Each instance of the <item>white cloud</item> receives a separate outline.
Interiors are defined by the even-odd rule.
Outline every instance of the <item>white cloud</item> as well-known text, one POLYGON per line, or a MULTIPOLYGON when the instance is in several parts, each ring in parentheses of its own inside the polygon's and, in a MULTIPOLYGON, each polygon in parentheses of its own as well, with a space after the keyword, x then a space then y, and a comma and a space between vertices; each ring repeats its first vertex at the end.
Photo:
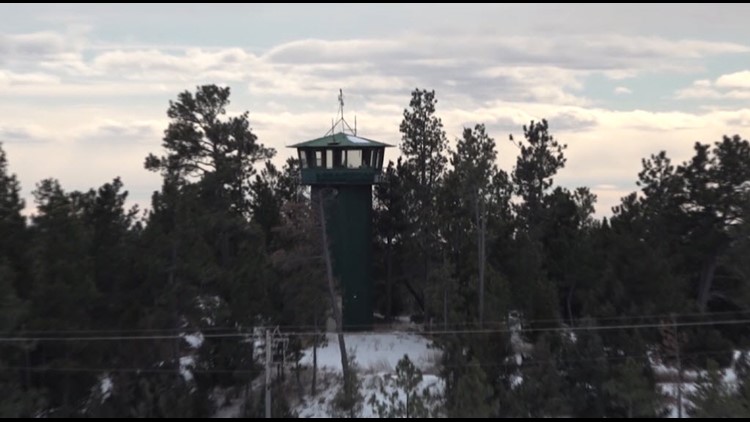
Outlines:
POLYGON ((55 32, 46 31, 42 32, 8 35, 0 34, 0 50, 6 58, 29 58, 49 56, 67 51, 68 47, 64 36, 55 32))
POLYGON ((728 99, 739 100, 750 99, 750 71, 747 70, 719 76, 715 81, 704 79, 694 81, 691 86, 678 90, 674 96, 678 99, 728 99))
POLYGON ((43 132, 38 127, 30 126, 8 125, 0 123, 0 143, 6 144, 10 143, 25 144, 36 144, 46 142, 43 132))
POLYGON ((686 62, 714 55, 744 53, 750 51, 750 46, 734 43, 685 39, 676 41, 661 37, 627 36, 615 34, 579 35, 559 34, 555 37, 539 36, 503 36, 487 34, 480 36, 468 33, 415 34, 387 39, 363 39, 324 41, 311 39, 291 42, 273 48, 263 57, 271 62, 289 64, 340 63, 387 63, 415 65, 463 66, 486 62, 498 62, 506 66, 553 66, 570 69, 585 69, 632 74, 634 69, 651 71, 662 68, 677 70, 685 67, 686 62), (455 58, 463 57, 463 62, 455 58))
POLYGON ((231 48, 215 51, 209 51, 201 49, 189 49, 178 54, 170 53, 154 49, 146 50, 117 50, 105 52, 99 55, 92 61, 91 66, 97 71, 110 77, 115 75, 134 80, 190 80, 204 78, 220 78, 226 81, 242 80, 247 77, 256 59, 253 55, 239 48, 231 48))
POLYGON ((78 130, 76 137, 78 141, 91 145, 103 146, 145 144, 152 146, 156 145, 168 123, 166 120, 162 121, 148 120, 150 121, 121 121, 109 119, 103 119, 78 130))
POLYGON ((269 61, 277 63, 295 64, 308 63, 351 63, 366 59, 373 60, 381 57, 403 52, 404 48, 403 43, 398 40, 355 39, 349 40, 337 40, 329 41, 317 39, 309 39, 289 42, 270 49, 263 57, 269 61))
POLYGON ((632 90, 626 87, 622 86, 619 86, 614 89, 614 93, 617 95, 625 95, 632 94, 632 90))
POLYGON ((57 84, 60 82, 60 78, 56 75, 47 73, 36 72, 28 73, 18 73, 0 69, 0 88, 5 86, 30 85, 40 85, 57 84))
MULTIPOLYGON (((618 81, 648 75, 666 76, 705 68, 707 59, 719 55, 748 53, 748 46, 736 43, 608 33, 536 32, 503 33, 493 30, 479 35, 472 28, 447 31, 397 32, 387 36, 295 40, 261 48, 243 40, 240 46, 218 47, 164 46, 133 39, 130 45, 90 41, 85 33, 53 32, 0 36, 0 111, 7 125, 0 127, 0 135, 12 140, 12 161, 27 191, 42 177, 59 176, 68 188, 85 189, 123 175, 128 189, 141 191, 143 200, 158 186, 158 177, 143 171, 141 162, 148 152, 159 152, 167 104, 180 92, 203 83, 227 84, 233 89, 231 113, 250 109, 250 123, 262 142, 279 150, 279 162, 291 154, 283 146, 325 133, 335 112, 338 89, 344 88, 348 120, 356 113, 361 134, 396 145, 401 137, 397 129, 414 87, 436 89, 439 101, 437 114, 443 119, 450 140, 460 135, 462 127, 484 122, 497 141, 501 167, 511 170, 518 150, 506 140, 510 132, 521 137, 521 125, 547 117, 554 135, 569 145, 567 166, 558 179, 562 184, 595 186, 603 213, 631 187, 643 157, 665 148, 677 158, 688 156, 693 142, 718 140, 727 127, 748 126, 750 110, 682 112, 677 104, 663 112, 645 110, 610 111, 585 88, 589 78, 596 76, 618 81), (44 153, 23 139, 47 139, 44 153)), ((710 80, 702 79, 678 93, 677 98, 748 98, 748 70, 710 80)), ((615 83, 614 94, 632 94, 625 81, 615 83)), ((393 147, 386 158, 394 158, 399 152, 393 147)))
POLYGON ((750 89, 750 70, 744 70, 746 71, 737 72, 720 76, 716 81, 715 86, 723 88, 731 88, 750 89))

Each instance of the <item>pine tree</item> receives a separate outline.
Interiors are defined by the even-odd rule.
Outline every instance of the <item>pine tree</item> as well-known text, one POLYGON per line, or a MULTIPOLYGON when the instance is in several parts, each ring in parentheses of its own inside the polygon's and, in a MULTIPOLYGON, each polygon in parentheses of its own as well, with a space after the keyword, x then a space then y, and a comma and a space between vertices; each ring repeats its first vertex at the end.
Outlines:
POLYGON ((403 264, 401 258, 403 254, 403 243, 407 236, 406 232, 408 223, 407 210, 409 200, 403 178, 406 166, 400 157, 397 162, 389 162, 383 174, 382 182, 374 186, 375 209, 374 214, 374 236, 376 243, 374 248, 375 262, 381 263, 375 267, 377 283, 376 289, 385 304, 377 304, 387 321, 391 321, 395 313, 403 309, 404 303, 400 300, 398 280, 395 275, 401 273, 400 269, 403 264))
POLYGON ((561 374, 557 357, 552 348, 548 339, 542 335, 535 345, 532 359, 523 363, 521 375, 523 380, 520 386, 516 388, 515 395, 522 405, 521 414, 517 417, 562 417, 571 415, 571 408, 567 394, 569 387, 561 374))
POLYGON ((524 140, 520 145, 521 151, 512 174, 514 185, 517 189, 516 193, 522 197, 523 203, 518 207, 518 212, 528 228, 535 229, 540 220, 544 196, 549 188, 553 185, 553 178, 557 172, 565 166, 566 160, 563 153, 567 146, 558 142, 549 132, 549 125, 544 119, 540 122, 532 121, 528 127, 524 126, 524 140))
POLYGON ((271 246, 273 242, 274 229, 281 225, 282 208, 286 203, 297 201, 298 197, 302 190, 297 177, 292 173, 298 165, 298 160, 291 157, 280 171, 270 161, 266 162, 264 167, 250 185, 250 192, 251 200, 249 207, 253 220, 263 231, 267 247, 271 246))
POLYGON ((15 175, 9 173, 7 157, 0 142, 0 234, 0 259, 7 259, 6 264, 15 275, 10 286, 23 298, 27 298, 30 290, 30 283, 26 282, 28 277, 28 264, 26 252, 28 248, 28 237, 25 223, 25 219, 21 213, 26 205, 20 196, 20 184, 15 175))
POLYGON ((490 383, 479 361, 475 359, 471 359, 466 363, 466 367, 458 377, 455 388, 456 394, 453 400, 453 405, 448 408, 448 413, 449 417, 463 418, 487 418, 492 416, 496 406, 493 400, 493 391, 490 383))
POLYGON ((733 390, 723 381, 723 374, 715 361, 709 360, 708 366, 706 374, 699 377, 696 388, 694 393, 689 394, 688 398, 692 404, 688 409, 688 413, 691 417, 700 418, 714 418, 741 417, 746 414, 742 404, 735 396, 733 390))
POLYGON ((407 278, 404 283, 413 295, 418 307, 425 312, 425 292, 432 263, 440 256, 436 255, 439 229, 437 215, 434 205, 440 182, 443 176, 447 162, 445 154, 447 142, 441 119, 435 115, 437 101, 434 91, 416 89, 412 93, 409 109, 405 109, 400 127, 402 138, 400 146, 404 159, 404 171, 399 173, 403 180, 406 193, 409 197, 406 215, 410 218, 408 228, 409 235, 408 258, 414 264, 406 270, 417 286, 413 286, 407 278))
POLYGON ((616 417, 637 418, 646 417, 651 418, 664 416, 666 412, 664 404, 664 397, 658 392, 652 376, 647 376, 650 368, 646 360, 640 362, 632 358, 627 358, 625 362, 614 366, 611 377, 603 386, 609 397, 607 400, 608 408, 607 412, 609 416, 616 417))
MULTIPOLYGON (((67 332, 93 329, 93 307, 102 299, 96 289, 93 264, 90 254, 92 233, 82 217, 87 203, 91 201, 91 193, 64 192, 57 180, 47 179, 38 184, 34 193, 38 214, 33 217, 33 239, 31 251, 33 262, 33 288, 29 301, 29 318, 24 322, 25 328, 31 331, 54 332, 67 332)), ((51 415, 70 416, 79 414, 81 400, 88 395, 89 387, 94 381, 94 373, 74 370, 97 363, 101 354, 100 345, 83 342, 39 342, 30 353, 29 361, 32 367, 41 366, 46 369, 31 376, 33 384, 47 388, 51 415)))
MULTIPOLYGON (((25 205, 20 196, 20 186, 15 175, 8 173, 8 164, 5 153, 0 142, 0 332, 10 335, 19 328, 23 320, 27 319, 28 306, 19 296, 19 289, 26 285, 27 265, 24 252, 27 247, 26 229, 24 219, 21 213, 25 205)), ((28 417, 33 415, 31 408, 33 393, 30 385, 21 383, 21 371, 8 369, 8 367, 22 367, 23 346, 6 342, 0 345, 0 398, 0 417, 28 417)))
POLYGON ((386 401, 380 401, 374 393, 368 401, 373 406, 379 418, 424 418, 430 416, 430 404, 431 400, 430 393, 427 388, 421 391, 417 390, 424 379, 421 370, 412 363, 407 354, 397 363, 395 377, 386 381, 380 379, 379 392, 386 401))
MULTIPOLYGON (((594 331, 584 329, 576 331, 576 339, 568 345, 563 363, 565 372, 570 388, 569 393, 572 412, 576 417, 602 417, 606 415, 607 398, 604 385, 611 377, 609 364, 601 337, 594 331)), ((582 326, 593 325, 593 320, 582 326)))
POLYGON ((171 101, 167 114, 172 119, 164 134, 163 146, 168 154, 159 158, 152 153, 146 158, 145 167, 153 171, 160 171, 165 178, 174 176, 181 180, 193 177, 201 177, 213 189, 209 193, 214 201, 220 201, 222 207, 228 204, 237 212, 245 212, 247 208, 248 185, 254 173, 253 164, 258 161, 272 158, 276 152, 257 142, 257 138, 251 131, 247 112, 222 121, 221 116, 226 114, 226 108, 229 104, 230 89, 226 87, 222 88, 215 85, 198 86, 195 94, 186 91, 179 94, 176 102, 171 101))
MULTIPOLYGON (((487 254, 488 220, 491 214, 491 203, 496 199, 493 194, 493 182, 500 176, 496 164, 495 140, 487 135, 484 125, 478 124, 474 129, 464 128, 463 137, 457 141, 457 148, 451 157, 452 170, 446 175, 445 186, 445 196, 455 199, 445 209, 447 213, 454 214, 446 221, 449 231, 453 220, 454 230, 462 233, 462 237, 473 231, 475 240, 474 255, 474 266, 476 270, 476 285, 472 290, 476 291, 478 305, 471 306, 477 309, 477 316, 480 326, 484 321, 487 263, 487 254)), ((459 257, 465 248, 468 239, 461 239, 454 236, 452 238, 453 257, 459 257)))
MULTIPOLYGON (((255 163, 272 157, 275 152, 259 143, 250 128, 247 112, 235 117, 222 118, 229 103, 230 89, 208 85, 198 87, 195 93, 183 92, 170 104, 167 113, 171 120, 163 138, 164 156, 150 154, 144 163, 147 169, 160 172, 164 179, 162 190, 154 194, 151 213, 143 234, 144 243, 150 252, 144 257, 140 271, 147 290, 142 292, 152 306, 141 324, 148 326, 169 327, 180 332, 214 330, 221 326, 231 331, 251 331, 255 324, 266 322, 272 310, 269 296, 273 279, 267 249, 270 232, 252 222, 254 197, 251 186, 255 163)), ((188 353, 196 354, 195 366, 199 371, 194 378, 195 403, 201 402, 214 386, 225 387, 247 385, 258 372, 252 359, 252 353, 242 353, 246 346, 241 337, 217 338, 206 337, 198 351, 191 350, 177 338, 158 344, 156 361, 167 361, 177 375, 180 357, 188 353)), ((196 412, 205 412, 205 406, 192 409, 196 412)))
MULTIPOLYGON (((9 418, 15 418, 29 416, 29 400, 33 396, 28 386, 24 389, 19 379, 21 371, 9 369, 8 367, 19 366, 22 350, 16 345, 5 343, 0 346, 0 398, 0 417, 9 418)), ((0 257, 0 332, 10 333, 17 329, 21 320, 25 317, 26 309, 25 304, 16 296, 13 286, 16 277, 6 258, 0 257)))
MULTIPOLYGON (((281 223, 274 230, 274 251, 270 259, 277 274, 278 282, 275 287, 275 294, 271 296, 276 298, 275 309, 279 323, 284 326, 294 326, 311 327, 314 332, 309 339, 304 338, 292 343, 292 354, 296 361, 301 357, 302 347, 307 345, 307 340, 311 341, 315 352, 325 339, 325 335, 320 335, 324 330, 331 308, 320 241, 317 216, 308 202, 288 202, 282 206, 281 223)), ((314 395, 317 389, 317 360, 314 359, 313 375, 311 389, 314 395)))

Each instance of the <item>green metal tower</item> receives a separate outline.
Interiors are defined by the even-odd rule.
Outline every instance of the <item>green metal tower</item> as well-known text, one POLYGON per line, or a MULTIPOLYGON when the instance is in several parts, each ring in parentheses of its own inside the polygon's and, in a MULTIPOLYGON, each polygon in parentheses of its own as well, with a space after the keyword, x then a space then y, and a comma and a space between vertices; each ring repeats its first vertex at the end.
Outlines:
POLYGON ((385 148, 391 145, 356 136, 356 127, 353 131, 343 118, 343 96, 339 95, 340 117, 326 136, 289 146, 298 150, 302 185, 311 185, 313 202, 324 197, 326 222, 333 262, 333 272, 341 287, 343 323, 346 330, 365 330, 372 326, 374 295, 372 271, 372 185, 379 182, 385 148))

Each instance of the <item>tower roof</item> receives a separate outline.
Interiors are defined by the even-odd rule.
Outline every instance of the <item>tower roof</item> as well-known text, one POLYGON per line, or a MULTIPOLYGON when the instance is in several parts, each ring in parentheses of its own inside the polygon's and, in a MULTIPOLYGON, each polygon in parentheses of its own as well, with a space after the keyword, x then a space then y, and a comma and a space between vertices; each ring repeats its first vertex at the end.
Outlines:
POLYGON ((295 144, 288 147, 290 148, 356 148, 379 147, 392 147, 392 145, 345 133, 334 133, 312 140, 295 144))

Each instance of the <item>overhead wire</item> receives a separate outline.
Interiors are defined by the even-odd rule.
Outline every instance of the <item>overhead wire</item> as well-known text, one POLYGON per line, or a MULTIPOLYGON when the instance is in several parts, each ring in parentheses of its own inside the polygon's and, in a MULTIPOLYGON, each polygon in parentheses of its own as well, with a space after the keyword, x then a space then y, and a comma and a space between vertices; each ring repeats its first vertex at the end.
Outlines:
MULTIPOLYGON (((610 325, 590 325, 563 327, 479 328, 457 329, 440 329, 425 331, 420 331, 417 333, 429 335, 472 334, 483 334, 559 332, 596 331, 634 329, 661 328, 666 326, 675 327, 687 327, 750 324, 750 319, 730 319, 726 320, 695 321, 691 322, 678 321, 667 324, 662 322, 656 323, 641 323, 610 325)), ((184 334, 169 334, 167 335, 140 335, 126 336, 122 335, 102 336, 38 336, 34 337, 26 336, 0 336, 0 343, 37 342, 107 341, 167 340, 185 338, 184 334)), ((204 339, 240 338, 248 338, 258 334, 256 331, 264 327, 255 327, 255 331, 240 331, 224 333, 200 333, 204 339)), ((416 332, 405 330, 354 332, 361 336, 377 336, 390 333, 395 334, 407 334, 416 332)), ((286 336, 306 336, 321 335, 322 331, 283 331, 282 334, 286 336)), ((276 329, 276 326, 269 326, 264 329, 276 329)))

